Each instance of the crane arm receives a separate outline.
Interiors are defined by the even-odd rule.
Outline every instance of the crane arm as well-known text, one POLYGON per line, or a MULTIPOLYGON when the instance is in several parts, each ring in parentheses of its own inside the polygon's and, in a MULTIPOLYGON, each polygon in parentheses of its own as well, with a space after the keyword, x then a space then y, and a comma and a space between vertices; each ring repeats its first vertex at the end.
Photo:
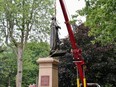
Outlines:
POLYGON ((65 21, 69 35, 70 41, 72 47, 72 51, 74 59, 75 59, 75 62, 74 62, 77 68, 77 70, 79 74, 79 76, 81 80, 83 87, 87 87, 86 80, 85 82, 85 77, 83 69, 83 66, 85 63, 81 55, 82 54, 81 51, 77 46, 76 42, 72 29, 71 25, 70 25, 68 16, 66 10, 63 0, 59 0, 61 6, 65 21))

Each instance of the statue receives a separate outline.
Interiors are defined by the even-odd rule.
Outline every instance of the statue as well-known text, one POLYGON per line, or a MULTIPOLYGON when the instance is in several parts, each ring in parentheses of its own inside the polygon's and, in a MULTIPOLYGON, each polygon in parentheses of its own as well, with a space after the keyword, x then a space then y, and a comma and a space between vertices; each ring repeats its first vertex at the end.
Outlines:
POLYGON ((55 51, 60 49, 60 40, 58 34, 58 30, 62 28, 59 26, 58 25, 56 21, 56 17, 52 17, 52 22, 50 27, 51 27, 50 40, 50 49, 51 47, 50 55, 55 52, 55 51))
POLYGON ((50 52, 50 56, 53 57, 64 56, 66 53, 66 51, 60 49, 61 42, 59 38, 58 33, 59 29, 61 29, 60 25, 59 27, 56 21, 56 17, 52 17, 51 29, 50 38, 50 48, 51 48, 50 52))

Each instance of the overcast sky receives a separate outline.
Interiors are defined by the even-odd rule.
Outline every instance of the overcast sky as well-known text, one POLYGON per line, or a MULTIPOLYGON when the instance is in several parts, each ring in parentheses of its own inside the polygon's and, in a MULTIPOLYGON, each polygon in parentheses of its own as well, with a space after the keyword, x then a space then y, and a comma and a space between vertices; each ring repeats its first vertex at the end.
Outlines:
MULTIPOLYGON (((58 23, 61 28, 60 32, 59 33, 59 37, 61 38, 65 38, 68 34, 66 26, 64 22, 65 22, 62 11, 60 5, 59 0, 56 0, 56 16, 58 23)), ((65 4, 66 4, 66 8, 68 13, 69 18, 71 19, 71 15, 74 15, 76 10, 82 9, 85 5, 85 4, 84 0, 64 0, 65 4)), ((78 20, 82 19, 80 20, 85 21, 85 17, 79 17, 78 20)))

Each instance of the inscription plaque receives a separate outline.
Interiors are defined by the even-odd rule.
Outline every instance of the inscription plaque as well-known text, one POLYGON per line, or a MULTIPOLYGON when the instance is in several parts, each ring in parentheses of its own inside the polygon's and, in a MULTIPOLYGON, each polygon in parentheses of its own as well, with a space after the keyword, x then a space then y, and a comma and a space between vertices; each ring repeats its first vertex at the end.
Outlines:
POLYGON ((49 76, 41 76, 41 86, 49 86, 49 76))

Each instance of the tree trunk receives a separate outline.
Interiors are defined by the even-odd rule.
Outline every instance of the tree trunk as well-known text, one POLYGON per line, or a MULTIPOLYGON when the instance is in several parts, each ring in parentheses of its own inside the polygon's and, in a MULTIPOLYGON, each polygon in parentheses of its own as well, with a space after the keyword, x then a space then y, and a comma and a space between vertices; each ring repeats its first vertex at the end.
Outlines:
POLYGON ((17 54, 17 70, 16 83, 16 87, 21 87, 22 81, 22 62, 23 64, 22 59, 23 51, 23 47, 19 45, 18 47, 17 54))

